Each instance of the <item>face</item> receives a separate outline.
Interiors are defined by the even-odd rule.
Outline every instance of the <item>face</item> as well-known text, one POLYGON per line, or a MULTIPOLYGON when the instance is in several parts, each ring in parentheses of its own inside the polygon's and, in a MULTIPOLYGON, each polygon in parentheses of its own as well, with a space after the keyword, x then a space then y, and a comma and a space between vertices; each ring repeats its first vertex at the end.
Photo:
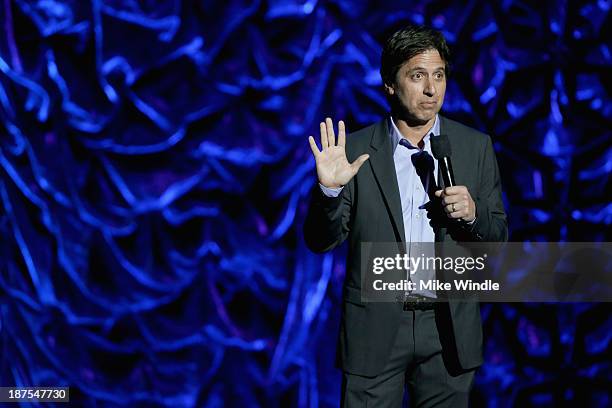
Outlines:
POLYGON ((446 87, 445 64, 436 49, 424 52, 413 57, 404 64, 397 73, 395 83, 391 85, 385 85, 385 90, 393 102, 393 108, 400 117, 416 125, 423 125, 435 119, 435 115, 440 111, 444 100, 446 87))

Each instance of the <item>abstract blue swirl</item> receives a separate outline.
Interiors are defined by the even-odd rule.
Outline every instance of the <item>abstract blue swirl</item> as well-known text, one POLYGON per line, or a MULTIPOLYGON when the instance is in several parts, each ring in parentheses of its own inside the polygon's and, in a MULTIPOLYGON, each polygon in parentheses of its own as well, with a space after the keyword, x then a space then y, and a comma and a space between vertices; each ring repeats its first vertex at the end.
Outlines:
MULTIPOLYGON (((0 0, 0 386, 69 386, 74 406, 242 406, 338 406, 340 377, 334 366, 345 251, 315 256, 305 248, 301 235, 308 192, 314 182, 314 163, 306 141, 322 117, 342 118, 353 131, 383 117, 387 109, 378 72, 382 40, 395 29, 408 22, 429 24, 443 31, 455 52, 445 114, 493 135, 502 176, 513 241, 609 241, 612 221, 610 178, 612 167, 610 75, 610 1, 502 2, 462 1, 270 1, 0 0)), ((612 378, 609 358, 612 322, 607 304, 483 304, 487 361, 476 378, 474 406, 556 406, 562 403, 609 407, 612 378)))

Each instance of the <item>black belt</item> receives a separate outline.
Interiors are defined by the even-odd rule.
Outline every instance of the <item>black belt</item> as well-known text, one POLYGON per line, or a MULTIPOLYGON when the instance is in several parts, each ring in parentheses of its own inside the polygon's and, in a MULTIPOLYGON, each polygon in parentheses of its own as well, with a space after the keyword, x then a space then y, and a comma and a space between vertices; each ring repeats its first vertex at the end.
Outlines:
POLYGON ((412 296, 406 298, 403 303, 403 311, 420 310, 433 310, 435 306, 435 301, 429 298, 421 296, 412 296))

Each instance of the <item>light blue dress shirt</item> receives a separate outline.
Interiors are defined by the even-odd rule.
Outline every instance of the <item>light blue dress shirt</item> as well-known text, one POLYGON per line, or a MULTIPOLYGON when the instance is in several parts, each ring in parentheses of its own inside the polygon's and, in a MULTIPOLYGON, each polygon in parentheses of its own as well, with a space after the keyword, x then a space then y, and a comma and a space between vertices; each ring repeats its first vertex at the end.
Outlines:
MULTIPOLYGON (((427 211, 424 207, 429 201, 425 181, 417 173, 416 167, 413 163, 413 156, 425 152, 430 156, 434 166, 433 171, 433 180, 428 181, 435 184, 430 188, 437 186, 437 176, 438 164, 431 151, 430 137, 439 136, 440 132, 439 118, 437 114, 434 123, 431 129, 427 131, 423 139, 423 149, 413 145, 402 136, 393 119, 389 117, 389 133, 391 137, 393 152, 393 158, 396 171, 400 196, 405 235, 406 249, 410 257, 428 257, 435 256, 433 244, 435 240, 435 234, 427 216, 427 211), (401 139, 406 140, 400 144, 401 139)), ((435 270, 429 270, 417 269, 413 275, 408 274, 408 279, 416 283, 416 289, 409 295, 419 295, 436 298, 435 291, 419 289, 419 281, 435 279, 435 270)))

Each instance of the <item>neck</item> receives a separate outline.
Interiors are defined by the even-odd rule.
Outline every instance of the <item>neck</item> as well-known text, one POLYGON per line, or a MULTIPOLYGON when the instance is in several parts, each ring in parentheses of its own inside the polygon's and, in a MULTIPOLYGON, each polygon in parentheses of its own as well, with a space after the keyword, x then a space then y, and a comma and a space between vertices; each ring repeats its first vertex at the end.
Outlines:
POLYGON ((424 123, 411 123, 405 119, 397 118, 394 114, 392 117, 395 124, 398 129, 403 137, 407 139, 412 145, 419 146, 427 131, 430 130, 435 122, 435 116, 430 120, 424 123))

